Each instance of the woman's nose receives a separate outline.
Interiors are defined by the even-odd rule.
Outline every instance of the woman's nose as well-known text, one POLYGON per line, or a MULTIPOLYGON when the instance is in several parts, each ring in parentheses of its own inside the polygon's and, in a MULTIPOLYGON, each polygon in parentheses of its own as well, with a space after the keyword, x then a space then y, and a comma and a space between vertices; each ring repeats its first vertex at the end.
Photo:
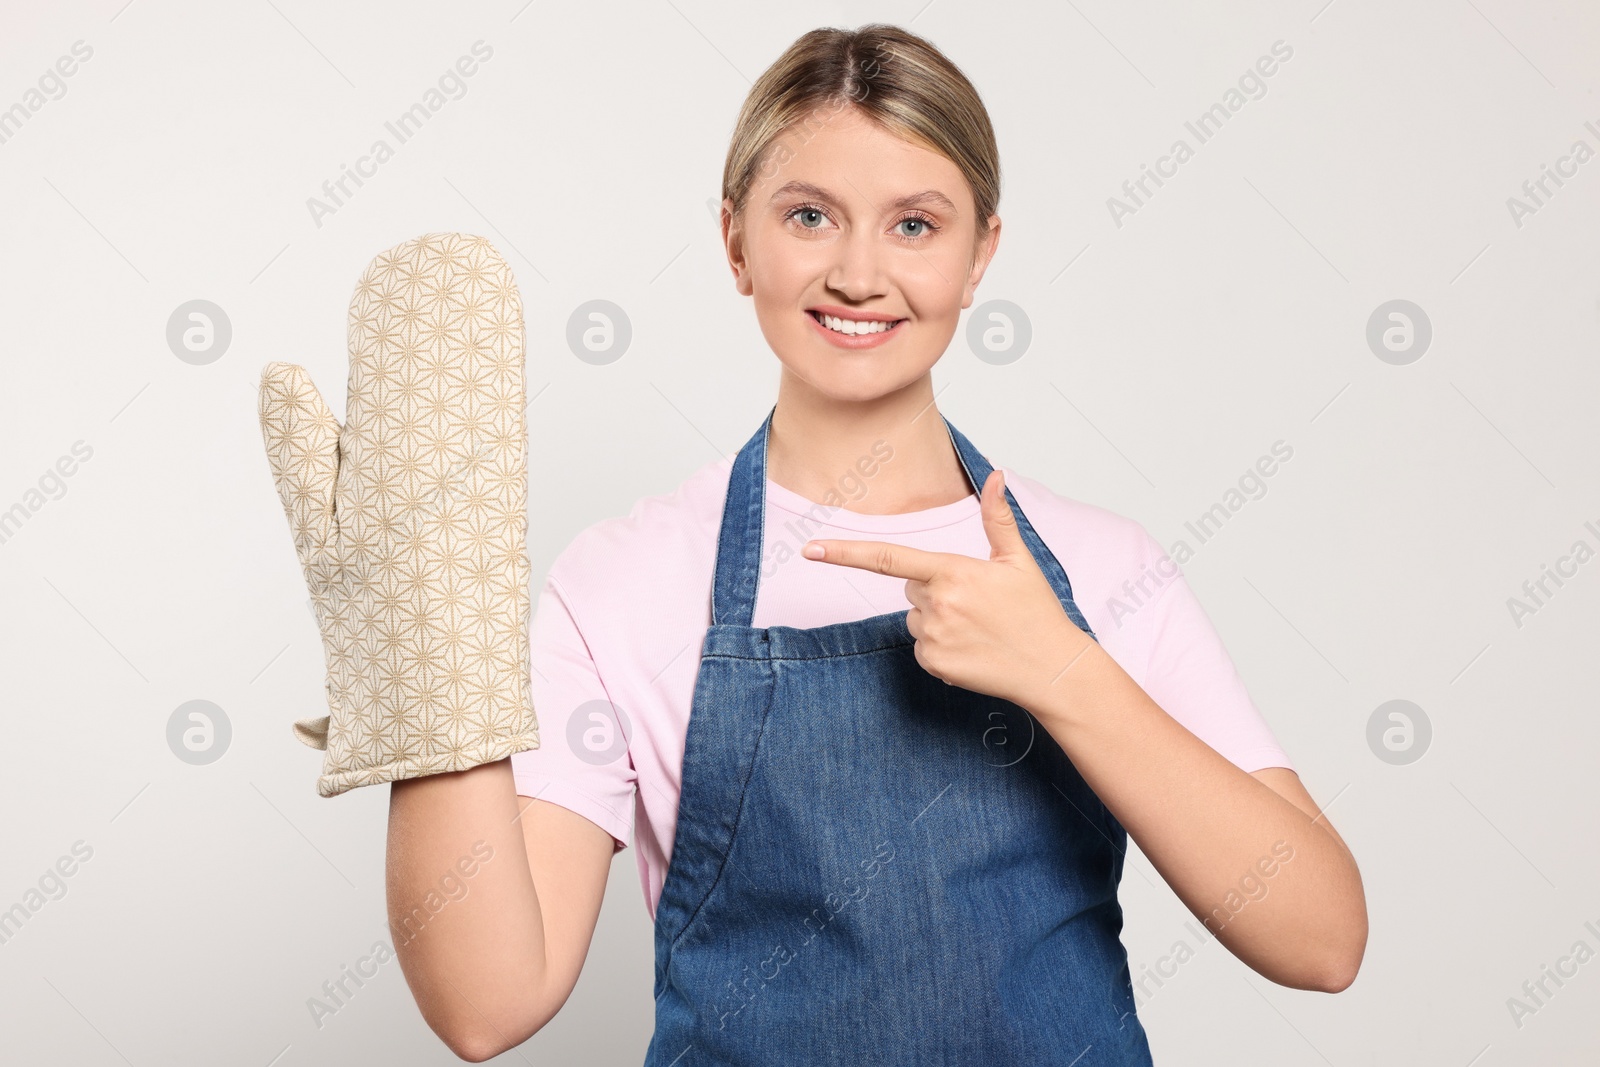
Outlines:
POLYGON ((855 300, 863 300, 882 293, 885 268, 884 257, 885 251, 876 239, 876 235, 866 230, 857 229, 846 234, 833 245, 834 258, 825 281, 830 288, 855 300))

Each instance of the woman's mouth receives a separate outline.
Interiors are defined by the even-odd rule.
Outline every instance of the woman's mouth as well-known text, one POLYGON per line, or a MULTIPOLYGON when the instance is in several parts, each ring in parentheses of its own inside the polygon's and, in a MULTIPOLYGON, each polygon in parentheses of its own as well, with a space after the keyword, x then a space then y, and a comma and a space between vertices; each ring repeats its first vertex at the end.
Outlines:
POLYGON ((900 326, 907 320, 903 318, 863 319, 844 318, 809 309, 805 312, 817 329, 829 342, 840 347, 853 348, 873 347, 884 342, 897 333, 900 326))

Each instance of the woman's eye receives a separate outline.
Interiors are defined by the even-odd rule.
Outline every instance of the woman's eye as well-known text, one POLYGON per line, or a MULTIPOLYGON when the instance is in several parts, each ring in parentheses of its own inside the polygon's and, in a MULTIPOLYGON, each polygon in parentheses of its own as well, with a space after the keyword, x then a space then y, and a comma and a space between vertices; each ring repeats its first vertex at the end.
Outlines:
MULTIPOLYGON (((803 228, 815 231, 823 228, 830 220, 825 210, 818 206, 802 205, 791 209, 785 214, 786 219, 795 221, 803 228)), ((896 223, 896 229, 900 237, 913 241, 924 240, 940 228, 930 220, 919 216, 909 216, 896 223), (901 227, 910 227, 909 231, 901 227)))
POLYGON ((913 215, 900 220, 897 226, 911 226, 915 228, 915 232, 909 232, 901 231, 900 236, 912 241, 919 242, 926 240, 941 227, 930 219, 920 215, 913 215))

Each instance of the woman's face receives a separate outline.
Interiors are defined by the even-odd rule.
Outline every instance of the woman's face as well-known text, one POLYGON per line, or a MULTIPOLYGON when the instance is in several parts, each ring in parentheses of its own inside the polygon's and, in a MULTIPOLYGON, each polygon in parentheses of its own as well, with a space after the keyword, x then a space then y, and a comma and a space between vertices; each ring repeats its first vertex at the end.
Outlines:
POLYGON ((888 133, 853 108, 843 108, 823 122, 796 126, 776 141, 759 169, 738 226, 731 226, 731 200, 724 200, 723 235, 739 292, 753 298, 762 333, 787 370, 821 394, 838 401, 871 401, 920 380, 944 352, 998 243, 999 217, 990 216, 991 231, 979 247, 973 197, 960 169, 947 157, 888 133), (858 320, 840 333, 834 316, 858 320))

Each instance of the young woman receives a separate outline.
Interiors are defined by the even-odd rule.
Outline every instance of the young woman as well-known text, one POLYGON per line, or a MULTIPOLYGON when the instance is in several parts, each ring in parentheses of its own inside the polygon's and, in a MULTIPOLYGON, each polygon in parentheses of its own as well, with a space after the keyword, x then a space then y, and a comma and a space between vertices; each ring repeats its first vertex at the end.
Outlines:
POLYGON ((736 456, 705 465, 677 488, 583 531, 550 567, 530 633, 542 747, 471 770, 394 782, 389 850, 391 920, 396 924, 472 841, 494 848, 465 898, 431 918, 428 936, 396 944, 424 1017, 461 1057, 479 1061, 519 1044, 555 1015, 575 985, 593 933, 612 856, 632 835, 655 932, 656 1027, 647 1064, 885 1063, 1149 1064, 1124 947, 1117 891, 1129 834, 1194 915, 1239 959, 1276 983, 1333 993, 1353 981, 1366 941, 1365 901, 1355 861, 1277 746, 1184 578, 1141 525, 999 468, 936 411, 931 377, 998 246, 999 159, 987 114, 968 80, 927 41, 889 25, 806 33, 752 87, 724 168, 722 228, 730 266, 783 370, 776 403, 736 456))

